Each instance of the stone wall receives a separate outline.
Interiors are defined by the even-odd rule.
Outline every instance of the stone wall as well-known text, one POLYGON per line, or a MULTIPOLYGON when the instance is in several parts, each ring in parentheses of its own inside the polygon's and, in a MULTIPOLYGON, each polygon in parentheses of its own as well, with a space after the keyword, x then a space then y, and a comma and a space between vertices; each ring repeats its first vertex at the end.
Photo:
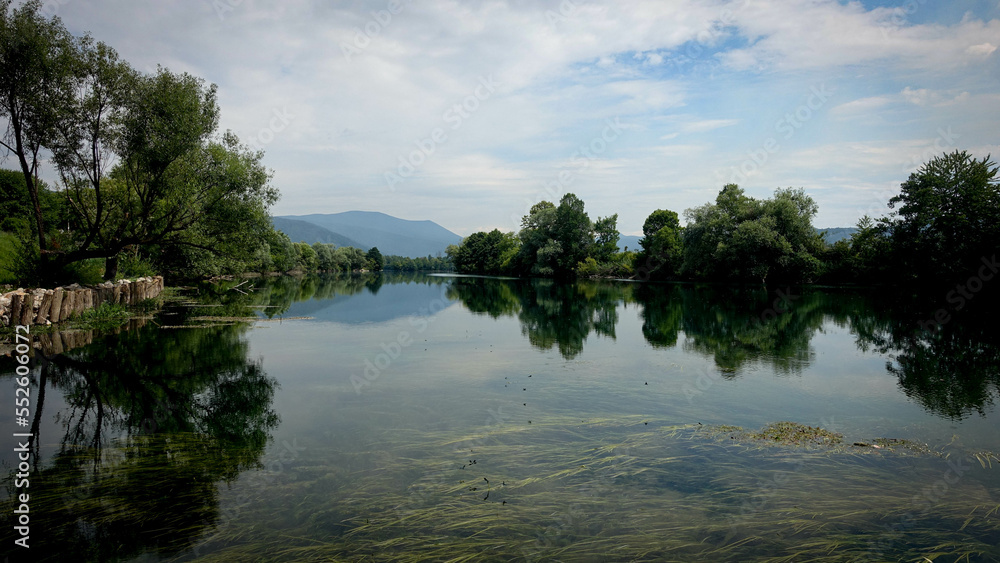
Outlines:
POLYGON ((77 284, 53 289, 20 289, 0 295, 0 325, 6 326, 17 325, 46 325, 66 320, 87 310, 97 307, 106 302, 127 305, 135 305, 146 299, 158 297, 164 288, 162 275, 115 282, 108 281, 94 286, 81 286, 77 284))

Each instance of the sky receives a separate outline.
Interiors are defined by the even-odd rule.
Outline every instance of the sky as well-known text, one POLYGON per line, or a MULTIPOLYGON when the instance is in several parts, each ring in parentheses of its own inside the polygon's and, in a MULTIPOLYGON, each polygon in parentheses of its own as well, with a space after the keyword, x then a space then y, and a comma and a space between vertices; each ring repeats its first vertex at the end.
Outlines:
POLYGON ((46 0, 44 13, 59 16, 70 31, 106 42, 138 70, 188 72, 218 86, 222 130, 234 130, 247 145, 261 149, 282 199, 271 209, 274 216, 373 210, 412 220, 431 220, 463 236, 483 230, 515 231, 532 204, 574 193, 584 201, 591 220, 617 213, 620 232, 640 235, 644 219, 655 209, 685 210, 712 201, 726 183, 738 183, 751 197, 768 198, 779 188, 802 188, 819 204, 815 227, 853 227, 862 215, 887 214, 887 201, 922 163, 947 151, 966 150, 977 156, 1000 155, 1000 1, 901 0, 897 2, 661 0, 361 1, 280 0, 46 0))

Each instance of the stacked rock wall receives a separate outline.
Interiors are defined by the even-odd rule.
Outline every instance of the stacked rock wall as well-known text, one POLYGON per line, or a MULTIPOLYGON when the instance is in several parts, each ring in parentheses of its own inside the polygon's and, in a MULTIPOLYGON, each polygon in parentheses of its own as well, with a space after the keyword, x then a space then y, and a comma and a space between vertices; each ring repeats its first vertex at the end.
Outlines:
POLYGON ((53 289, 20 289, 0 295, 0 325, 43 325, 60 322, 107 302, 126 305, 135 305, 146 299, 154 298, 160 295, 164 287, 162 275, 115 282, 108 281, 94 286, 81 286, 77 284, 53 289))

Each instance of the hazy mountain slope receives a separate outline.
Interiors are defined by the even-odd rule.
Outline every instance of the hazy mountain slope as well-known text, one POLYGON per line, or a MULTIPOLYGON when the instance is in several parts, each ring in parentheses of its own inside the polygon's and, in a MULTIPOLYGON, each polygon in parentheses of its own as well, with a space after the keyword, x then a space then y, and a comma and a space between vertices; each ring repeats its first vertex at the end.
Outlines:
POLYGON ((366 247, 377 247, 382 254, 415 257, 442 255, 449 244, 459 244, 462 237, 429 220, 421 221, 404 220, 378 212, 349 211, 335 214, 314 214, 298 216, 285 216, 281 218, 310 222, 331 232, 340 233, 357 241, 366 247))
POLYGON ((840 240, 849 240, 853 233, 857 232, 857 228, 851 227, 841 227, 839 228, 832 228, 822 229, 816 228, 817 232, 821 233, 824 239, 828 244, 832 244, 840 240))
POLYGON ((327 243, 332 243, 338 246, 350 246, 367 251, 369 247, 353 239, 310 222, 282 217, 272 217, 272 223, 276 229, 281 231, 288 235, 293 242, 298 242, 302 241, 311 244, 316 242, 327 243))

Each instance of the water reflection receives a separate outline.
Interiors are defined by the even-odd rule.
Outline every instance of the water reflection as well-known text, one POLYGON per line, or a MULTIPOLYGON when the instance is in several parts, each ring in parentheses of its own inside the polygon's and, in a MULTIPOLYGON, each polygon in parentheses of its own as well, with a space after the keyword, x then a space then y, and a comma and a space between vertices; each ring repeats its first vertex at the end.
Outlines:
POLYGON ((642 319, 642 335, 653 348, 680 348, 712 359, 722 377, 734 378, 750 367, 764 366, 780 375, 800 375, 817 357, 811 341, 829 323, 852 333, 859 349, 888 356, 887 373, 896 377, 902 390, 935 415, 958 419, 977 413, 984 416, 1000 392, 1000 349, 996 330, 981 318, 958 317, 935 332, 917 330, 928 305, 914 302, 888 304, 882 296, 844 290, 648 284, 585 281, 564 283, 547 280, 502 280, 483 278, 453 278, 447 296, 460 300, 469 311, 494 317, 517 317, 528 342, 542 350, 557 349, 566 360, 579 356, 590 333, 615 339, 621 306, 637 305, 642 319))
POLYGON ((485 314, 495 318, 502 316, 515 316, 521 321, 521 331, 535 347, 546 350, 556 347, 564 358, 572 359, 582 352, 584 342, 591 332, 614 339, 618 316, 618 305, 632 291, 629 285, 582 281, 574 284, 558 282, 548 279, 534 279, 526 281, 467 277, 454 279, 447 291, 448 298, 458 299, 474 313, 485 314))
MULTIPOLYGON (((153 325, 107 337, 59 355, 36 358, 37 378, 31 387, 37 391, 32 444, 35 465, 30 482, 32 531, 45 530, 31 546, 33 560, 114 561, 153 551, 169 557, 186 549, 219 519, 218 482, 230 482, 243 471, 257 467, 279 419, 271 407, 277 382, 266 374, 260 361, 248 360, 245 323, 194 329, 158 329, 153 325), (48 452, 54 437, 44 435, 52 425, 39 422, 53 419, 62 434, 52 452, 48 452), (60 396, 65 405, 54 412, 46 402, 46 392, 60 396)), ((10 527, 11 508, 3 508, 2 525, 10 527)))
POLYGON ((894 302, 870 308, 865 316, 859 316, 853 326, 859 348, 888 356, 886 370, 897 377, 900 388, 929 411, 948 418, 961 420, 975 413, 985 416, 1000 393, 1000 343, 994 320, 990 318, 989 311, 973 310, 962 316, 953 315, 949 322, 933 330, 926 330, 920 325, 930 308, 894 302))

